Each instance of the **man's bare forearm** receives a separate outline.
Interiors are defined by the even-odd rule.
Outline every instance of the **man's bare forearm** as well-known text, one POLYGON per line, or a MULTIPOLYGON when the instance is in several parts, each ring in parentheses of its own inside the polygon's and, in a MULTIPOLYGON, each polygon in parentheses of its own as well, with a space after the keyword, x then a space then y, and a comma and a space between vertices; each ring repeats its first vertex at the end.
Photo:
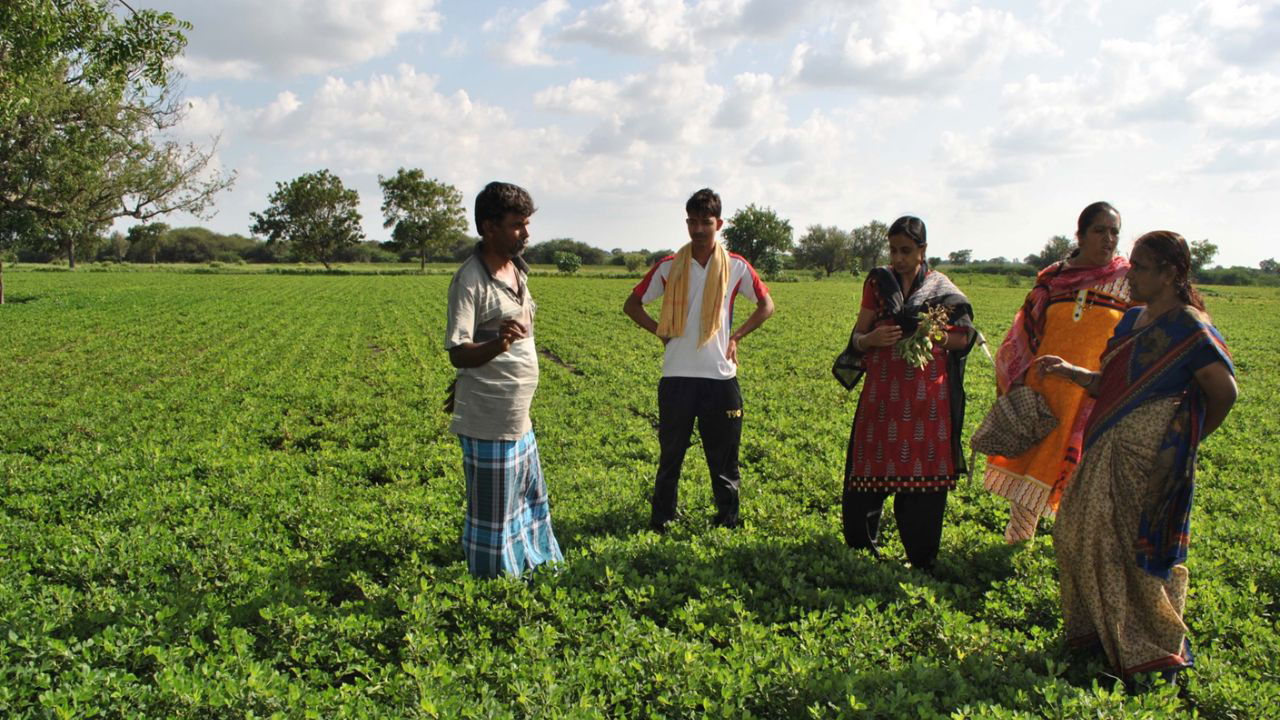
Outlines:
POLYGON ((629 295, 624 305, 623 309, 624 313, 634 321, 637 325, 651 333, 657 336, 658 323, 645 309, 643 304, 637 296, 633 295, 629 295))
POLYGON ((502 338, 496 338, 482 343, 464 343, 449 349, 449 356, 451 364, 456 368, 473 368, 481 366, 487 363, 509 348, 504 346, 502 338))
POLYGON ((732 334, 731 338, 737 342, 761 326, 774 312, 775 308, 771 296, 765 295, 758 304, 756 308, 743 324, 732 334))

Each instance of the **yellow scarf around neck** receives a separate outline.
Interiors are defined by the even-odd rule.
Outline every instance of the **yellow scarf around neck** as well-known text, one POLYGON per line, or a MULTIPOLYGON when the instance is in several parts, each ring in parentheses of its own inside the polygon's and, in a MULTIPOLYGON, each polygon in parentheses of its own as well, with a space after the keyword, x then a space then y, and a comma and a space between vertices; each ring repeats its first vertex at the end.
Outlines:
MULTIPOLYGON (((689 276, 692 260, 692 243, 683 246, 673 260, 664 293, 657 334, 664 338, 680 337, 684 334, 685 324, 688 313, 689 276)), ((705 345, 720 329, 723 318, 722 310, 729 277, 729 256, 722 243, 717 241, 707 265, 707 279, 702 293, 700 319, 701 330, 698 347, 705 345)))

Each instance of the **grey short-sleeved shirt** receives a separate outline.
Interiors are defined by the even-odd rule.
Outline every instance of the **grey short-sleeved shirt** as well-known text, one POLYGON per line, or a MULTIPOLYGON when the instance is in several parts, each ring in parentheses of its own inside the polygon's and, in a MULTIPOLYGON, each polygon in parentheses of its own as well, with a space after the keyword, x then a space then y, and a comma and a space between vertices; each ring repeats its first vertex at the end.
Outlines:
POLYGON ((483 440, 517 440, 531 429, 529 409, 540 376, 533 334, 535 306, 527 285, 527 265, 516 257, 517 288, 511 288, 493 276, 481 258, 478 249, 459 268, 453 277, 449 290, 445 350, 470 342, 484 342, 496 338, 503 319, 514 318, 525 324, 529 336, 512 344, 510 349, 477 368, 458 368, 451 432, 483 440))

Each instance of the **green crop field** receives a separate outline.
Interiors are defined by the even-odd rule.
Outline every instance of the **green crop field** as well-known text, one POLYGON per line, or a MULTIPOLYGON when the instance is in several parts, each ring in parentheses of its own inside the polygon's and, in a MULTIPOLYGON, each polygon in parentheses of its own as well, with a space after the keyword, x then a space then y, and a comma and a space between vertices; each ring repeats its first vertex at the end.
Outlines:
MULTIPOLYGON (((634 279, 534 277, 543 375, 533 411, 565 565, 524 580, 477 581, 468 575, 458 542, 464 499, 459 449, 439 408, 452 371, 442 348, 447 275, 329 276, 151 272, 18 272, 4 274, 10 304, 0 306, 0 711, 3 718, 462 717, 1161 717, 1193 711, 1206 718, 1262 718, 1280 715, 1280 406, 1280 290, 1242 287, 1210 289, 1209 305, 1237 360, 1242 396, 1225 426, 1204 444, 1193 525, 1188 618, 1198 662, 1179 693, 1164 687, 1139 696, 1097 679, 1102 662, 1070 654, 1062 641, 1052 549, 1047 533, 1019 549, 1003 545, 1004 505, 968 481, 951 497, 936 578, 907 568, 890 514, 883 561, 845 549, 839 531, 839 473, 855 400, 830 377, 830 363, 847 338, 860 285, 848 277, 775 285, 777 315, 740 347, 746 420, 742 447, 744 529, 712 530, 709 482, 697 448, 688 455, 682 488, 684 520, 663 537, 645 530, 655 460, 660 342, 632 326, 620 310, 634 279)), ((998 343, 1025 291, 1000 277, 958 277, 988 338, 998 343)), ((970 431, 993 399, 991 365, 977 352, 969 360, 970 431)))

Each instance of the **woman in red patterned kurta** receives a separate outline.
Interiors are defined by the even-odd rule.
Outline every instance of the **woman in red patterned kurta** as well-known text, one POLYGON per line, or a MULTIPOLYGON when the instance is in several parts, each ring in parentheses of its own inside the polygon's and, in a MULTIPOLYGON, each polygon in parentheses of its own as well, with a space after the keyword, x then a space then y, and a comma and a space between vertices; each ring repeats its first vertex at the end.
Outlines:
POLYGON ((965 357, 976 338, 969 301, 944 274, 929 270, 925 260, 926 238, 924 223, 914 216, 901 217, 889 228, 890 266, 872 270, 864 286, 862 304, 846 356, 853 357, 850 374, 842 378, 839 366, 835 374, 850 389, 862 375, 865 379, 847 450, 842 508, 844 536, 849 547, 875 549, 884 499, 895 494, 894 511, 909 561, 917 568, 930 569, 938 552, 947 492, 955 487, 957 477, 966 471, 959 440, 964 411, 963 377, 965 357), (918 328, 918 314, 938 304, 946 308, 949 322, 945 339, 932 342, 932 356, 922 369, 911 366, 899 353, 895 345, 918 328))

